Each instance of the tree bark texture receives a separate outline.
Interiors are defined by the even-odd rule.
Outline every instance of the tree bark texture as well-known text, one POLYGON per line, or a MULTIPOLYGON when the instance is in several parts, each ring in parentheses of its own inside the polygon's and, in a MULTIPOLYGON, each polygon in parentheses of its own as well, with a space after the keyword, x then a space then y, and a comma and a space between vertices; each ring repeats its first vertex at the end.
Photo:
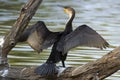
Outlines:
POLYGON ((43 0, 29 0, 28 3, 21 8, 21 12, 18 18, 14 24, 11 30, 7 36, 6 34, 4 45, 3 43, 2 51, 1 55, 2 53, 2 58, 6 58, 8 53, 9 53, 10 50, 16 45, 21 33, 24 31, 27 26, 29 22, 32 18, 37 10, 39 6, 42 1, 43 0))

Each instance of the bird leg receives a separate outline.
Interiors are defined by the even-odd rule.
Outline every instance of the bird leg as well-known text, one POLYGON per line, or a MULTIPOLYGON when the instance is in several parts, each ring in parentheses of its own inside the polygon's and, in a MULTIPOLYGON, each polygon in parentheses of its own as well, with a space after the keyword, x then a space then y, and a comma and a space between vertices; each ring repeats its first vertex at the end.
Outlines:
POLYGON ((62 66, 65 67, 65 63, 63 59, 62 62, 62 66))
POLYGON ((64 61, 66 60, 67 54, 66 52, 63 56, 62 52, 60 55, 60 59, 62 63, 62 66, 65 67, 65 62, 64 61))

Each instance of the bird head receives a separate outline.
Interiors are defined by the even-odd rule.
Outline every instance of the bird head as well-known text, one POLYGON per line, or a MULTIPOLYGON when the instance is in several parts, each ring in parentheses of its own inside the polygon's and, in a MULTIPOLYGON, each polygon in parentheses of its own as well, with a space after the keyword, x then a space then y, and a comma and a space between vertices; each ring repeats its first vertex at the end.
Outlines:
POLYGON ((64 12, 68 14, 72 14, 73 8, 66 6, 64 8, 64 12))
POLYGON ((65 13, 66 13, 71 17, 74 13, 75 15, 75 10, 72 8, 68 6, 64 6, 58 5, 63 8, 65 13))

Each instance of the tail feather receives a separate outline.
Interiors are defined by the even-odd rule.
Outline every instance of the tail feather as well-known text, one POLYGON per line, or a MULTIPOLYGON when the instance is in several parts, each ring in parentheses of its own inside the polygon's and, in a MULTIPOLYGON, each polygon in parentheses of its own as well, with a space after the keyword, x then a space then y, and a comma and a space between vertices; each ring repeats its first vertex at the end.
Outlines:
POLYGON ((40 75, 43 76, 53 76, 58 73, 58 71, 57 66, 53 63, 45 63, 35 69, 35 73, 40 75))

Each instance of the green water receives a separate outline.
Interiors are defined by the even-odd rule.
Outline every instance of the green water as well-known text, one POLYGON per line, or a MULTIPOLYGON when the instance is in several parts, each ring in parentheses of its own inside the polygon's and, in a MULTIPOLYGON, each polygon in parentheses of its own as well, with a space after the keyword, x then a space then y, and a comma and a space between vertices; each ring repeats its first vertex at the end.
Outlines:
MULTIPOLYGON (((96 48, 82 47, 78 47, 70 51, 69 52, 68 57, 66 61, 66 66, 77 66, 82 65, 88 62, 90 62, 102 57, 104 55, 115 48, 115 47, 119 46, 120 42, 120 36, 119 38, 120 32, 120 22, 119 24, 120 18, 120 1, 118 0, 103 0, 97 1, 99 0, 43 0, 43 2, 41 6, 29 24, 29 25, 33 24, 38 21, 41 20, 45 22, 48 28, 52 31, 60 31, 64 30, 64 27, 67 21, 68 17, 63 11, 64 10, 56 5, 67 5, 73 7, 76 11, 76 16, 73 22, 74 28, 74 29, 78 26, 84 24, 86 24, 90 26, 95 30, 109 42, 109 44, 113 46, 114 47, 107 48, 109 49, 101 50, 96 48)), ((37 54, 37 52, 33 51, 33 50, 28 44, 24 43, 25 44, 19 44, 14 48, 12 50, 9 54, 9 61, 10 65, 15 66, 36 66, 41 64, 44 63, 48 56, 51 50, 51 48, 47 48, 49 49, 43 51, 41 54, 37 54)), ((4 37, 3 36, 10 31, 11 27, 14 23, 18 17, 20 12, 21 6, 25 4, 28 1, 26 0, 0 0, 0 37, 4 37)), ((108 80, 119 80, 120 74, 120 72, 118 72, 114 74, 110 77, 106 79, 108 80)), ((61 63, 58 63, 58 65, 61 65, 61 63)))

